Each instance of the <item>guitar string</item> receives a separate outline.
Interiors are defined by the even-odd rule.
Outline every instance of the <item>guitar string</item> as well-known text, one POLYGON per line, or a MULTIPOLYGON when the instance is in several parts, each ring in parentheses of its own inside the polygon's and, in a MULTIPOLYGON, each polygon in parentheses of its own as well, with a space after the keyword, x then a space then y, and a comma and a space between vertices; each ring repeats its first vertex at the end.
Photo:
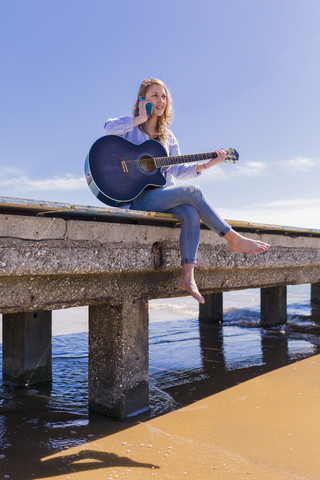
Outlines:
MULTIPOLYGON (((131 158, 124 158, 126 163, 134 162, 138 162, 142 159, 151 159, 160 166, 169 166, 177 164, 186 163, 194 163, 203 161, 207 159, 213 158, 217 157, 212 155, 216 152, 211 153, 201 154, 193 154, 184 156, 184 155, 179 156, 165 157, 152 157, 152 155, 146 153, 145 155, 140 155, 138 159, 137 157, 131 158), (188 159, 195 156, 202 156, 205 158, 193 159, 194 158, 188 159), (163 162, 165 162, 162 165, 159 164, 163 162)), ((227 154, 225 161, 237 161, 236 155, 227 154)))

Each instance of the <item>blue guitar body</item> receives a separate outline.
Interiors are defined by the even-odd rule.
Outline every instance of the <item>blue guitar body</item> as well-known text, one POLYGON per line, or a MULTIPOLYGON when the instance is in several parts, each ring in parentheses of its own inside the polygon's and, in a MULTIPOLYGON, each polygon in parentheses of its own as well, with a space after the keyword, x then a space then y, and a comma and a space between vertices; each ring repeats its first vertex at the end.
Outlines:
POLYGON ((117 206, 123 202, 129 202, 136 198, 146 187, 151 186, 162 187, 166 182, 165 177, 161 174, 160 168, 155 166, 153 158, 167 156, 167 152, 160 142, 153 140, 149 140, 137 145, 118 136, 113 135, 109 135, 100 138, 93 144, 86 158, 85 165, 85 173, 88 184, 91 190, 96 197, 104 203, 111 206, 117 206))
MULTIPOLYGON (((121 137, 113 135, 108 135, 98 139, 92 146, 86 158, 85 165, 85 176, 91 190, 98 199, 107 205, 116 207, 124 203, 133 201, 145 188, 160 187, 165 186, 166 180, 161 171, 161 167, 190 162, 197 162, 217 157, 217 152, 187 155, 169 156, 160 142, 151 139, 139 144, 135 144, 121 137)), ((236 162, 240 155, 233 149, 226 149, 226 161, 236 162)))

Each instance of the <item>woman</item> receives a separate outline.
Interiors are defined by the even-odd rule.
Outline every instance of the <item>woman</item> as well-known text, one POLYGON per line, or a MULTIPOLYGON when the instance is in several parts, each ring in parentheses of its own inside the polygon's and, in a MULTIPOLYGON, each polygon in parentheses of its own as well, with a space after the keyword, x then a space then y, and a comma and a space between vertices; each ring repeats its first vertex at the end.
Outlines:
MULTIPOLYGON (((204 303, 204 299, 199 291, 194 278, 194 271, 198 246, 200 237, 200 219, 210 228, 226 239, 232 251, 258 254, 268 250, 269 245, 263 242, 246 238, 234 231, 214 210, 208 203, 200 188, 195 185, 187 185, 177 186, 174 179, 187 180, 198 176, 204 171, 224 161, 226 155, 223 150, 216 150, 217 157, 201 164, 177 165, 162 168, 161 170, 166 179, 164 187, 144 190, 131 204, 124 205, 123 207, 138 210, 172 213, 181 221, 180 246, 182 271, 178 281, 178 287, 188 291, 199 303, 204 303)), ((169 156, 180 155, 178 142, 172 132, 168 128, 172 115, 171 99, 169 91, 163 82, 157 79, 146 79, 141 84, 134 107, 133 116, 110 119, 105 123, 106 134, 120 135, 133 143, 138 144, 151 138, 160 141, 166 149, 169 156), (147 112, 146 103, 151 103, 153 107, 150 116, 147 112)))

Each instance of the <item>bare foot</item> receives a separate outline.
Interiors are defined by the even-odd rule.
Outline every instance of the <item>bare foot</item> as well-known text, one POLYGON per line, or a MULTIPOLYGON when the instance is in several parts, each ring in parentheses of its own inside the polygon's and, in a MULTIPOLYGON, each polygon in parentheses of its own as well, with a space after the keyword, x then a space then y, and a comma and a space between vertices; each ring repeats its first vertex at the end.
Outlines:
POLYGON ((191 263, 186 263, 182 265, 182 271, 181 275, 178 279, 177 283, 179 288, 188 291, 190 295, 194 298, 200 303, 206 303, 199 291, 194 278, 194 272, 195 264, 191 263))
POLYGON ((229 243, 232 252, 238 252, 254 254, 259 254, 264 252, 269 249, 270 245, 264 242, 257 240, 249 239, 241 235, 233 230, 231 230, 224 236, 229 243))
POLYGON ((189 280, 185 278, 182 276, 180 276, 177 282, 179 288, 188 291, 192 297, 196 299, 199 303, 205 303, 204 299, 200 293, 194 279, 189 280))

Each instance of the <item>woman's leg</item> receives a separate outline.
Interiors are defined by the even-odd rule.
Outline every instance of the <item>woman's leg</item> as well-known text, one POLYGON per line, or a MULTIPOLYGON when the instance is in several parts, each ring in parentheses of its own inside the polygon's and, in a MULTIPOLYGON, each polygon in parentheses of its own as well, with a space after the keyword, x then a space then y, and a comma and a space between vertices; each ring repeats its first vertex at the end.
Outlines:
POLYGON ((179 237, 181 260, 181 264, 183 265, 187 263, 190 264, 196 264, 196 260, 198 247, 200 239, 200 217, 197 209, 190 205, 182 205, 177 207, 176 207, 169 210, 166 212, 174 214, 177 217, 181 224, 180 239, 179 237))
MULTIPOLYGON (((233 230, 230 225, 219 216, 207 201, 199 187, 195 185, 188 185, 184 186, 173 186, 146 190, 140 194, 138 198, 133 201, 131 205, 132 209, 161 212, 169 212, 174 213, 174 208, 185 206, 191 206, 198 211, 198 215, 206 225, 228 241, 230 247, 233 252, 256 253, 261 253, 269 249, 269 245, 263 242, 246 238, 233 230)), ((187 289, 192 296, 202 303, 204 302, 203 298, 200 294, 194 280, 194 273, 195 259, 187 257, 189 261, 182 264, 182 274, 178 281, 179 287, 187 289)), ((185 237, 180 237, 185 239, 185 245, 190 244, 190 251, 195 248, 195 242, 190 240, 193 238, 194 229, 188 226, 188 216, 185 209, 184 215, 187 217, 184 226, 185 237), (189 240, 188 231, 192 234, 189 240)), ((200 232, 200 226, 197 230, 197 236, 200 232)), ((179 208, 175 211, 179 214, 179 208)))
POLYGON ((178 206, 185 205, 192 205, 198 210, 201 220, 211 229, 215 231, 222 236, 228 241, 230 247, 233 252, 239 252, 257 254, 268 250, 269 245, 263 242, 246 238, 233 230, 230 225, 221 218, 208 202, 199 187, 195 185, 187 185, 185 186, 173 186, 153 189, 144 191, 137 199, 132 202, 131 208, 141 210, 162 212, 166 212, 178 206))
POLYGON ((180 241, 180 247, 182 270, 181 274, 177 282, 179 288, 186 290, 200 303, 204 303, 204 299, 199 291, 194 278, 194 268, 195 268, 197 252, 200 238, 200 217, 197 209, 190 205, 181 205, 183 206, 176 207, 168 211, 176 216, 179 220, 181 224, 180 241))
POLYGON ((179 238, 182 270, 177 282, 179 288, 185 290, 200 303, 204 303, 204 299, 201 295, 196 284, 194 277, 194 270, 196 262, 197 251, 200 238, 200 216, 198 210, 191 205, 185 204, 180 205, 181 201, 184 201, 180 194, 181 189, 172 189, 168 192, 163 189, 157 191, 166 194, 158 198, 159 194, 155 191, 146 191, 147 195, 142 195, 131 204, 131 208, 144 210, 159 211, 165 211, 174 214, 179 220, 181 224, 180 239, 179 238), (171 208, 174 204, 178 204, 178 206, 171 208), (155 194, 150 195, 151 192, 155 194))
POLYGON ((190 205, 197 209, 202 220, 209 228, 217 232, 219 235, 224 236, 232 227, 222 219, 208 202, 199 187, 195 185, 184 185, 182 186, 172 186, 147 190, 143 192, 132 202, 131 207, 133 209, 160 212, 167 212, 176 207, 184 205, 190 205))

